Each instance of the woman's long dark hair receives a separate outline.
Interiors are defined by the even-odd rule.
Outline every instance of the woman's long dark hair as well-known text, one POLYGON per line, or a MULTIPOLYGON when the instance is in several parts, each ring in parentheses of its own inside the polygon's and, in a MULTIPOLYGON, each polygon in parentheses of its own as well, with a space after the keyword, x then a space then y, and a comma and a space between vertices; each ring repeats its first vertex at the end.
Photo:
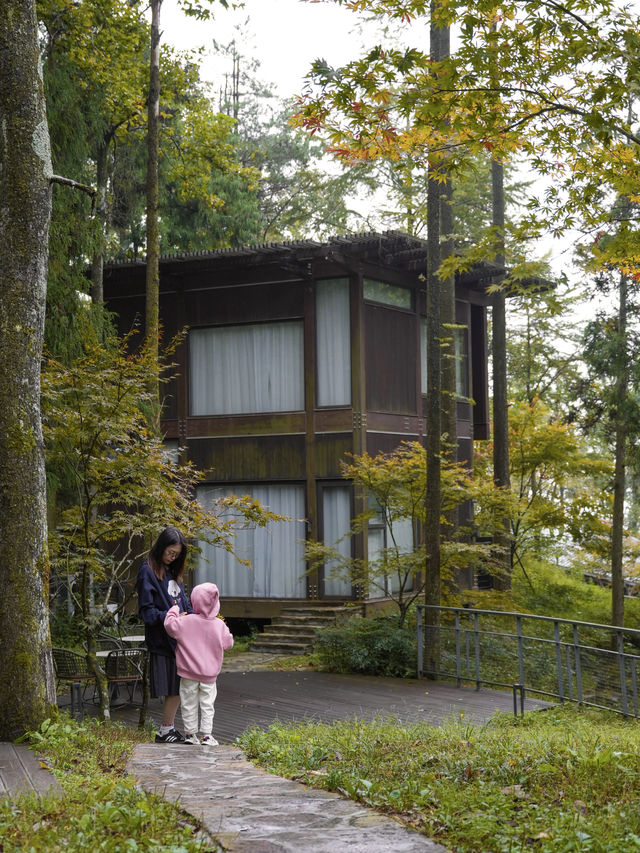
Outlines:
POLYGON ((169 526, 164 529, 158 537, 151 549, 149 553, 149 562, 156 575, 162 568, 162 556, 166 548, 172 545, 180 544, 182 549, 179 556, 174 559, 168 568, 170 576, 175 579, 182 574, 188 550, 187 544, 184 536, 177 528, 169 526))

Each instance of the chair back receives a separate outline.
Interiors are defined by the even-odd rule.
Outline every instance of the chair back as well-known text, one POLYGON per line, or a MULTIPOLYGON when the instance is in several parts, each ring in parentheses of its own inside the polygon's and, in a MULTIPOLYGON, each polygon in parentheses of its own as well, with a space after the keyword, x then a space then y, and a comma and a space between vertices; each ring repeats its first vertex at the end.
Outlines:
POLYGON ((143 677, 146 658, 146 650, 141 648, 119 648, 109 652, 105 660, 105 672, 108 681, 127 682, 140 681, 143 677))
POLYGON ((85 656, 69 649, 53 647, 52 652, 55 673, 58 680, 67 680, 78 681, 95 678, 94 673, 90 670, 85 656))

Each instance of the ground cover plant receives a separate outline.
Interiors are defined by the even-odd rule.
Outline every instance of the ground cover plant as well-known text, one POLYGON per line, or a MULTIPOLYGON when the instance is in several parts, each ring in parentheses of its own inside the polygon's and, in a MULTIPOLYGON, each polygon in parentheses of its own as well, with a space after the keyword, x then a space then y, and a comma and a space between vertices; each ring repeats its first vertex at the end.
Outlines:
POLYGON ((483 725, 473 725, 462 715, 439 727, 426 724, 401 725, 391 720, 338 722, 330 725, 307 722, 289 725, 273 724, 266 732, 251 729, 239 739, 248 756, 272 772, 343 795, 399 817, 403 822, 459 853, 513 853, 524 850, 627 853, 640 850, 640 728, 637 723, 609 713, 571 706, 527 714, 520 718, 499 714, 483 725))
POLYGON ((222 849, 199 826, 195 820, 161 798, 145 794, 125 772, 127 759, 136 743, 149 739, 149 734, 116 724, 87 719, 80 724, 61 714, 59 721, 45 721, 39 731, 30 733, 28 738, 52 769, 63 788, 63 795, 43 798, 27 795, 8 800, 0 799, 0 850, 40 853, 62 850, 72 853, 85 853, 90 850, 117 853, 136 851, 160 851, 164 853, 189 853, 197 851, 218 851, 222 849))

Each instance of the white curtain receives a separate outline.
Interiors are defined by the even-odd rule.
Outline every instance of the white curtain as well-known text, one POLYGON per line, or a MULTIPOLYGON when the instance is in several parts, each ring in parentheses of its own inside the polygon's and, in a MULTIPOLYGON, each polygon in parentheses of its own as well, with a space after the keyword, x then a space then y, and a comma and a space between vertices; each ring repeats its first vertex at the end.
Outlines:
POLYGON ((427 393, 427 325, 426 318, 421 318, 420 323, 420 353, 421 391, 422 395, 427 393))
MULTIPOLYGON (((385 528, 379 527, 370 527, 368 531, 368 559, 371 563, 379 558, 384 547, 390 548, 395 544, 401 554, 410 553, 414 547, 414 540, 413 525, 410 518, 398 519, 393 522, 393 539, 388 524, 385 528)), ((379 591, 383 588, 388 593, 396 593, 399 589, 400 583, 397 573, 391 573, 385 581, 384 575, 377 576, 375 591, 379 591)))
POLYGON ((345 278, 321 280, 316 282, 316 350, 317 372, 317 406, 349 405, 351 401, 350 323, 349 281, 345 278))
POLYGON ((203 506, 210 507, 219 498, 231 494, 249 494, 274 512, 287 516, 291 521, 270 523, 266 528, 239 529, 233 541, 233 547, 238 556, 249 561, 250 567, 242 565, 224 549, 201 542, 202 550, 196 569, 197 582, 211 581, 217 584, 222 599, 226 596, 253 598, 306 598, 306 587, 304 551, 305 524, 303 520, 305 500, 304 487, 300 485, 239 485, 220 487, 202 486, 198 488, 198 499, 203 506))
MULTIPOLYGON (((351 537, 343 538, 349 530, 351 513, 350 488, 343 486, 331 486, 322 488, 323 530, 323 540, 326 545, 335 546, 342 556, 347 558, 351 558, 351 537)), ((351 597, 351 583, 348 577, 330 578, 331 570, 335 564, 333 560, 325 564, 324 596, 351 597)))
POLYGON ((195 415, 216 415, 303 410, 304 403, 303 322, 295 321, 200 329, 191 330, 189 337, 190 414, 195 415))

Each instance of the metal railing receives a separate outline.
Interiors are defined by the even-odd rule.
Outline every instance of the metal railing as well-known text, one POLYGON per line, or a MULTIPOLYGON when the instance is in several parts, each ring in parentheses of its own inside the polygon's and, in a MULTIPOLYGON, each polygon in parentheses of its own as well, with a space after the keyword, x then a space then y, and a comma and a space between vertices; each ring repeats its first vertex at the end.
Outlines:
POLYGON ((478 690, 482 685, 513 690, 515 712, 516 694, 520 695, 522 705, 525 692, 561 702, 568 701, 610 710, 638 718, 638 666, 640 662, 640 630, 512 612, 417 605, 417 663, 418 677, 426 676, 455 679, 457 686, 472 682, 478 690))

